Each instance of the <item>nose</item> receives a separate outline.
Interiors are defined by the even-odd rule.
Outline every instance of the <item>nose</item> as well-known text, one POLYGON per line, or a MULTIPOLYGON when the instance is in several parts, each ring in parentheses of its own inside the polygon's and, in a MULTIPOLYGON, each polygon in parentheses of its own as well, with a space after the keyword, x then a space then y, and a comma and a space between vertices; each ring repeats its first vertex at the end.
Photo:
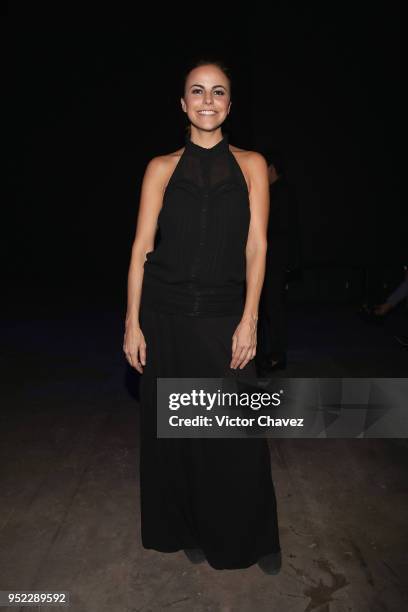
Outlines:
POLYGON ((212 94, 211 92, 207 92, 205 95, 205 103, 208 104, 212 104, 212 94))

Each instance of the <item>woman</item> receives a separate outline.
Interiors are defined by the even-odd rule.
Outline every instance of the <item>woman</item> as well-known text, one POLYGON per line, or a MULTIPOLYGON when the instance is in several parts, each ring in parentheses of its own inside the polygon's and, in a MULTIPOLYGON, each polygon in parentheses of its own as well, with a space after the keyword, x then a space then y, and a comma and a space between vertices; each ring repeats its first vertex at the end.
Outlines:
POLYGON ((254 361, 259 300, 265 272, 266 232, 269 210, 267 163, 260 154, 233 147, 220 129, 231 109, 231 82, 226 68, 218 62, 199 61, 186 75, 181 105, 191 127, 184 147, 172 153, 155 157, 148 163, 143 180, 138 218, 128 277, 128 304, 123 348, 129 363, 142 375, 140 388, 141 416, 140 480, 142 542, 144 547, 164 552, 184 551, 192 562, 207 561, 215 569, 240 569, 257 563, 266 573, 278 573, 280 566, 280 549, 274 489, 270 469, 270 456, 266 439, 156 438, 156 377, 222 377, 244 372, 250 376, 256 376, 254 361), (160 242, 154 250, 155 234, 160 228, 160 242))

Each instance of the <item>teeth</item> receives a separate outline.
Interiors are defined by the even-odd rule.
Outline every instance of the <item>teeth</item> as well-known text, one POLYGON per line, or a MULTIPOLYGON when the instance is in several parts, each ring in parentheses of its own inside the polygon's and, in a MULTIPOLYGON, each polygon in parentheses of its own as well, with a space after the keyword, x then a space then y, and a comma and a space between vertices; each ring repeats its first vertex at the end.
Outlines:
POLYGON ((199 111, 198 110, 199 114, 202 114, 211 115, 216 113, 213 111, 199 111))

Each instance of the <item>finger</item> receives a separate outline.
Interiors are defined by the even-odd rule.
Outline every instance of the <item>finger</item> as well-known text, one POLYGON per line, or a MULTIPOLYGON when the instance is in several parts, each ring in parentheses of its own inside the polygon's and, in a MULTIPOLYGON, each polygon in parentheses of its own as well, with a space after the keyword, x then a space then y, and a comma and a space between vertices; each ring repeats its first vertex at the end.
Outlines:
POLYGON ((247 364, 251 361, 252 357, 251 358, 252 353, 249 349, 247 353, 247 354, 241 362, 240 366, 239 364, 239 369, 244 369, 247 364))
POLYGON ((143 369, 140 363, 138 361, 133 367, 139 372, 137 373, 143 374, 143 369))
POLYGON ((131 353, 132 364, 135 369, 140 373, 143 373, 142 366, 138 358, 138 356, 137 351, 131 353))
POLYGON ((146 345, 142 345, 139 350, 140 360, 143 365, 146 365, 146 345))
POLYGON ((244 364, 241 359, 241 368, 245 367, 246 364, 255 357, 256 353, 256 344, 255 347, 250 347, 248 348, 248 352, 246 356, 244 354, 245 362, 244 364))
POLYGON ((247 349, 241 356, 238 362, 238 368, 241 369, 244 367, 249 360, 249 350, 251 349, 247 349))
POLYGON ((245 346, 239 346, 234 354, 231 362, 231 366, 232 368, 236 368, 238 363, 240 362, 242 355, 247 349, 247 347, 245 346))
POLYGON ((251 360, 247 359, 239 366, 239 368, 237 369, 243 370, 249 362, 251 360))
POLYGON ((232 356, 230 366, 231 368, 235 368, 236 366, 237 361, 242 349, 238 346, 236 346, 235 350, 232 354, 232 356))
POLYGON ((245 359, 246 354, 249 349, 249 346, 247 345, 243 345, 242 347, 241 345, 241 349, 238 353, 237 351, 236 360, 238 366, 240 362, 241 362, 244 357, 245 359))
POLYGON ((233 336, 232 343, 232 350, 230 368, 232 364, 232 361, 235 355, 237 350, 237 346, 238 342, 236 336, 233 336))
POLYGON ((130 358, 129 354, 126 353, 125 356, 128 363, 132 366, 131 360, 131 356, 130 358))

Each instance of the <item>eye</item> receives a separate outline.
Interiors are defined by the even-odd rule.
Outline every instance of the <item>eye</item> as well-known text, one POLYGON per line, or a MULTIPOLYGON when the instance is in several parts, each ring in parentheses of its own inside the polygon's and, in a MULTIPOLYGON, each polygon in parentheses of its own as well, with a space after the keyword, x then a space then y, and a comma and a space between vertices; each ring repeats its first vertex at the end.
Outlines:
MULTIPOLYGON (((198 94, 202 92, 202 88, 195 88, 191 90, 192 92, 192 94, 198 94)), ((225 94, 224 90, 214 90, 214 93, 218 95, 224 96, 225 94)))

